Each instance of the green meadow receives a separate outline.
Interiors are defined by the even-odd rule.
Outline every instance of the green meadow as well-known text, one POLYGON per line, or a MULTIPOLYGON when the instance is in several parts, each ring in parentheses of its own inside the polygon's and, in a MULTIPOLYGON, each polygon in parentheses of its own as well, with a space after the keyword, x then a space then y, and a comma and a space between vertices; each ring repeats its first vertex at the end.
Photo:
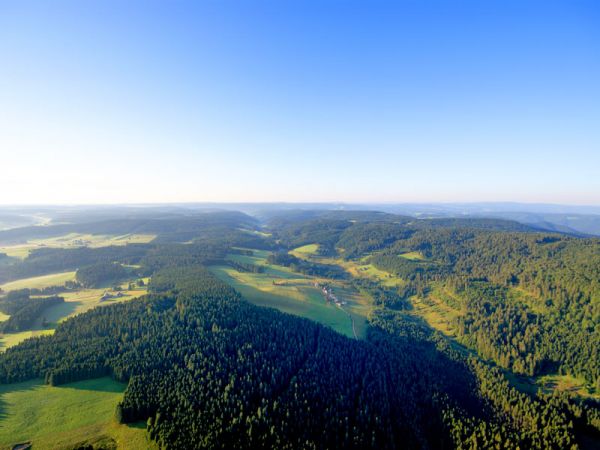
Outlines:
POLYGON ((31 330, 23 331, 15 333, 8 333, 0 335, 0 352, 5 351, 6 349, 16 345, 28 338, 52 334, 54 333, 54 329, 40 329, 36 330, 31 330))
POLYGON ((328 257, 318 256, 314 253, 299 250, 310 246, 304 246, 288 252, 299 258, 319 263, 325 264, 336 265, 341 267, 354 277, 359 278, 369 278, 380 283, 385 286, 390 287, 397 286, 401 286, 405 284, 403 280, 385 271, 379 269, 369 262, 369 256, 361 258, 360 260, 348 260, 338 257, 328 257))
POLYGON ((36 380, 0 386, 0 448, 10 449, 16 443, 31 442, 35 450, 67 448, 82 443, 101 445, 108 449, 111 444, 121 449, 141 450, 151 448, 146 438, 144 425, 120 425, 114 421, 114 412, 117 404, 121 399, 126 386, 109 378, 98 378, 55 387, 43 384, 41 380, 36 380))
MULTIPOLYGON (((65 299, 64 303, 52 306, 44 311, 43 316, 37 319, 30 330, 13 333, 0 334, 0 352, 17 344, 28 338, 53 333, 53 327, 66 319, 94 308, 130 300, 146 294, 149 278, 144 278, 146 286, 128 290, 129 281, 120 284, 122 297, 101 300, 107 289, 82 289, 64 292, 59 295, 65 299), (43 320, 49 325, 43 327, 43 320)), ((19 288, 45 287, 39 285, 39 279, 44 277, 37 277, 28 279, 14 281, 19 288)), ((58 282, 61 278, 53 274, 49 279, 56 281, 46 285, 57 285, 64 284, 58 282)), ((6 320, 9 316, 5 314, 0 314, 0 321, 6 320)), ((107 291, 113 294, 111 290, 107 291)))
POLYGON ((61 286, 65 284, 65 282, 75 280, 75 271, 71 271, 67 272, 57 273, 34 277, 21 279, 13 281, 0 285, 0 288, 6 291, 28 288, 32 289, 36 288, 40 289, 51 286, 61 286))
POLYGON ((419 252, 414 251, 412 252, 403 253, 399 255, 397 255, 405 259, 416 261, 421 261, 427 259, 419 252))
POLYGON ((43 239, 31 239, 24 243, 4 246, 0 246, 0 253, 4 253, 9 256, 23 259, 27 257, 31 251, 40 248, 48 247, 53 248, 69 248, 86 247, 95 248, 107 246, 123 245, 135 243, 147 243, 153 240, 156 236, 152 234, 129 234, 117 236, 113 235, 99 235, 71 233, 66 235, 43 239))
POLYGON ((274 276, 273 272, 258 274, 238 271, 228 266, 214 266, 210 269, 221 279, 233 287, 247 300, 259 306, 273 307, 287 313, 305 317, 331 327, 337 331, 353 338, 352 324, 345 312, 339 308, 325 301, 319 289, 315 288, 308 279, 274 276))
POLYGON ((240 292, 245 299, 257 305, 276 308, 284 312, 308 318, 328 326, 349 337, 363 337, 366 329, 367 301, 357 293, 342 286, 339 282, 315 277, 311 277, 294 272, 287 267, 272 265, 267 262, 269 251, 253 250, 253 256, 234 254, 227 257, 235 261, 257 265, 265 268, 263 273, 242 272, 225 265, 218 265, 210 268, 221 279, 240 292), (347 306, 343 309, 325 300, 321 290, 314 285, 326 282, 334 286, 339 296, 348 302, 347 306))
POLYGON ((299 258, 303 258, 302 257, 306 258, 316 254, 318 252, 319 246, 318 244, 310 244, 299 247, 298 247, 289 252, 291 254, 299 258))

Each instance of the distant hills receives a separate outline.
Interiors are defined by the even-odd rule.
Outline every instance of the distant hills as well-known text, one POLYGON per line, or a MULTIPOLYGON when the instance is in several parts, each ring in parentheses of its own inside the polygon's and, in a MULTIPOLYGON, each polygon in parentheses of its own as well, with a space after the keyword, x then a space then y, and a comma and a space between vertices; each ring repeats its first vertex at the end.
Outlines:
POLYGON ((516 221, 537 229, 577 235, 591 235, 600 236, 600 206, 514 203, 509 202, 497 203, 492 202, 472 203, 384 203, 365 204, 339 203, 268 203, 197 203, 134 205, 93 205, 71 206, 12 206, 0 207, 0 230, 39 224, 66 224, 129 219, 134 217, 138 219, 142 216, 152 219, 193 215, 203 212, 223 210, 230 211, 240 211, 265 221, 283 212, 297 211, 299 215, 304 212, 321 210, 376 211, 421 218, 496 218, 516 221))

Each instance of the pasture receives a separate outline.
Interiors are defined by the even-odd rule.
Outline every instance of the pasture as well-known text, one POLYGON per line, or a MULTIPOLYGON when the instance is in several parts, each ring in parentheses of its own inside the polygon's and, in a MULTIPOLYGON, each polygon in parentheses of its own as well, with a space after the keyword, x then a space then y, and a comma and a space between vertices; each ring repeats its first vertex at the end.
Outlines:
POLYGON ((253 255, 231 254, 227 258, 237 262, 262 266, 264 273, 241 272, 229 266, 221 265, 211 267, 212 271, 221 279, 236 289, 249 301, 260 306, 273 307, 285 312, 310 319, 331 327, 342 334, 353 338, 355 332, 357 337, 362 338, 366 330, 366 317, 371 306, 369 301, 342 283, 338 281, 309 276, 294 272, 287 267, 268 264, 267 259, 269 251, 253 250, 253 255), (343 309, 325 300, 322 292, 314 283, 326 283, 333 285, 340 298, 348 302, 343 309))
POLYGON ((348 260, 341 258, 317 256, 316 252, 318 248, 317 244, 310 244, 295 249, 289 252, 291 254, 299 258, 318 263, 340 266, 355 278, 369 278, 382 284, 387 287, 402 286, 405 284, 402 279, 387 272, 377 268, 369 262, 369 256, 364 257, 359 260, 348 260))
POLYGON ((51 248, 67 248, 88 247, 95 248, 109 246, 114 246, 138 243, 147 243, 153 240, 157 236, 150 234, 129 234, 117 236, 111 235, 98 235, 74 233, 61 236, 43 239, 31 239, 24 243, 4 246, 0 246, 0 253, 5 253, 9 256, 23 259, 27 257, 32 250, 48 247, 51 248))
POLYGON ((28 288, 32 289, 36 288, 41 289, 51 286, 61 286, 65 284, 65 282, 75 280, 75 271, 71 271, 67 272, 57 273, 34 277, 26 278, 8 282, 0 286, 4 291, 8 291, 28 288))
POLYGON ((411 251, 413 252, 408 252, 400 254, 398 256, 408 260, 415 261, 422 261, 426 259, 421 253, 416 251, 411 251))
POLYGON ((35 450, 63 448, 83 443, 96 444, 116 444, 117 448, 139 450, 151 448, 145 436, 145 426, 135 425, 131 426, 118 424, 114 420, 114 413, 117 403, 121 400, 126 384, 116 382, 107 377, 73 383, 55 387, 43 384, 41 380, 36 380, 0 386, 0 448, 10 448, 17 443, 31 441, 35 450))
MULTIPOLYGON (((146 288, 137 288, 133 290, 127 290, 124 283, 121 297, 110 298, 106 300, 102 300, 103 295, 108 291, 105 289, 83 289, 71 292, 67 292, 58 294, 65 299, 65 303, 48 308, 44 313, 46 320, 50 323, 60 323, 68 318, 87 311, 98 306, 105 306, 130 300, 141 296, 146 293, 146 288)), ((115 292, 109 290, 112 295, 115 292)))
POLYGON ((0 352, 2 352, 9 348, 18 344, 28 338, 51 334, 54 334, 54 329, 41 329, 36 330, 31 330, 23 331, 15 333, 10 333, 0 334, 0 352))
POLYGON ((284 312, 307 318, 331 327, 346 336, 353 337, 352 324, 345 312, 336 306, 326 302, 321 293, 308 279, 274 276, 273 272, 281 272, 275 268, 269 273, 255 274, 257 273, 240 272, 228 266, 214 266, 210 268, 216 276, 233 287, 247 300, 259 306, 272 307, 284 312))
POLYGON ((317 253, 319 249, 319 245, 317 244, 310 244, 299 247, 298 247, 290 251, 289 253, 297 257, 298 258, 306 258, 316 254, 317 253))
MULTIPOLYGON (((17 344, 30 337, 53 333, 54 329, 48 329, 48 327, 52 328, 66 319, 85 312, 93 308, 109 305, 130 300, 146 294, 149 278, 144 278, 146 287, 136 287, 130 291, 128 288, 129 282, 125 282, 120 285, 121 289, 121 296, 117 297, 115 292, 107 289, 82 289, 73 291, 69 291, 58 294, 65 299, 64 303, 52 306, 46 309, 41 316, 35 321, 31 330, 24 331, 16 333, 7 333, 0 335, 0 352, 17 344), (103 300, 104 293, 109 293, 113 298, 103 300), (49 325, 45 327, 42 324, 43 318, 49 325)), ((2 314, 0 317, 0 321, 8 319, 8 315, 2 314)), ((22 287, 34 287, 26 284, 22 287)))

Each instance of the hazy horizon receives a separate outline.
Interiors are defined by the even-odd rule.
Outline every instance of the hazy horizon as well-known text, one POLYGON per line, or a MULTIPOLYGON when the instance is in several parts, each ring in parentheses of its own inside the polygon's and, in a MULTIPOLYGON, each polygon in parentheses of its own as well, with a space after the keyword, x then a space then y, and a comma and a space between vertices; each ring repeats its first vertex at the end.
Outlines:
POLYGON ((111 204, 225 202, 452 203, 499 202, 600 205, 600 108, 600 27, 600 8, 593 2, 337 2, 182 2, 175 4, 139 2, 46 2, 26 1, 0 4, 0 53, 4 56, 0 77, 0 204, 111 204))

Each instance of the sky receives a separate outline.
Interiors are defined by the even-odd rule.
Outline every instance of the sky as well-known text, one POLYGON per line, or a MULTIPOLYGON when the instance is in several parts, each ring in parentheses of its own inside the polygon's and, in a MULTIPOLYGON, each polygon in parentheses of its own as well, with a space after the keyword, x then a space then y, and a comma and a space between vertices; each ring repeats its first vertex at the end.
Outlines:
POLYGON ((290 202, 447 202, 510 201, 600 205, 600 3, 593 1, 436 1, 284 1, 54 1, 0 0, 0 204, 56 204, 285 201, 290 202))

